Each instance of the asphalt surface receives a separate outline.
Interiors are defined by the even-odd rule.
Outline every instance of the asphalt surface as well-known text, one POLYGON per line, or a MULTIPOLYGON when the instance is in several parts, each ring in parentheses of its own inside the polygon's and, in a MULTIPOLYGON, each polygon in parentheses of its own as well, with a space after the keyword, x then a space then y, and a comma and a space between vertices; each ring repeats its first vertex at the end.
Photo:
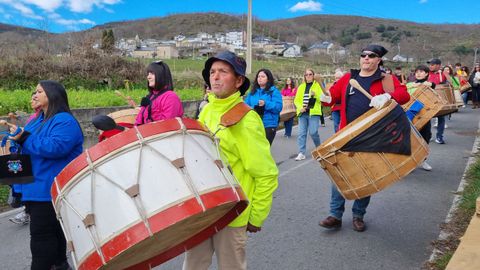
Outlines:
MULTIPOLYGON (((305 161, 294 161, 297 152, 296 139, 296 128, 291 139, 283 137, 283 131, 278 132, 273 145, 272 152, 280 170, 279 187, 275 194, 272 210, 260 233, 250 235, 247 247, 248 269, 352 269, 361 270, 400 269, 404 270, 420 268, 424 261, 428 260, 432 250, 430 243, 438 237, 440 229, 439 225, 443 222, 452 203, 453 193, 457 188, 463 174, 480 122, 480 110, 465 108, 452 115, 452 119, 447 121, 448 127, 445 131, 445 145, 439 145, 434 142, 430 143, 431 151, 428 161, 433 168, 430 172, 418 169, 402 180, 372 197, 365 219, 367 230, 362 233, 352 231, 351 220, 351 201, 347 201, 342 228, 336 231, 328 231, 317 225, 319 221, 328 215, 331 183, 317 162, 311 159, 310 154, 305 161)), ((0 214, 0 269, 29 269, 30 260, 28 227, 11 223, 7 220, 13 213, 0 214)), ((154 269, 181 269, 183 254, 154 269)), ((320 127, 320 136, 323 141, 333 134, 333 125, 331 120, 326 119, 326 127, 320 127)), ((309 151, 314 147, 309 137, 307 147, 309 151)), ((432 128, 434 137, 437 129, 432 128)), ((214 264, 210 269, 217 269, 214 264)))

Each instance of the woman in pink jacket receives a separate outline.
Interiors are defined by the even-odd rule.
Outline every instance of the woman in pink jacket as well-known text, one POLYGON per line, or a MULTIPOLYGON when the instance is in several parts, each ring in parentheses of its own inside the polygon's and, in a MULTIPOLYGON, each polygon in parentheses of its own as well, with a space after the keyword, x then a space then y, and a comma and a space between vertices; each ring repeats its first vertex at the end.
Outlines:
POLYGON ((183 109, 182 104, 177 94, 173 90, 173 82, 170 70, 167 64, 161 61, 157 61, 150 64, 147 68, 147 83, 149 91, 146 97, 142 98, 140 111, 136 119, 135 125, 141 125, 147 123, 178 117, 182 117, 183 113, 183 109))
MULTIPOLYGON (((292 79, 292 78, 288 77, 285 82, 285 87, 282 89, 281 94, 283 96, 290 96, 295 97, 296 91, 297 93, 297 87, 296 89, 295 84, 292 79)), ((289 119, 285 121, 284 120, 284 124, 285 130, 284 137, 290 138, 291 136, 292 129, 294 120, 294 117, 293 117, 289 119)))

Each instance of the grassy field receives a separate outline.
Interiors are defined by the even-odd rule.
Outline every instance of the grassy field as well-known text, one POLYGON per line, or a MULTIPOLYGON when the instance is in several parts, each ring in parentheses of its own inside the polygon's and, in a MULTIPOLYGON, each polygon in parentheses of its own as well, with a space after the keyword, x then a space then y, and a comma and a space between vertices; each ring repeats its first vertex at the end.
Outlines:
MULTIPOLYGON (((88 91, 90 90, 67 90, 71 108, 86 108, 97 107, 120 106, 127 105, 124 99, 115 94, 114 90, 106 90, 88 91)), ((23 111, 24 112, 31 112, 30 104, 31 94, 33 90, 18 90, 10 91, 0 90, 0 115, 5 115, 9 112, 23 111)), ((180 90, 175 90, 183 101, 201 99, 203 95, 203 89, 182 89, 180 90)), ((142 97, 146 95, 147 91, 146 89, 138 89, 128 90, 122 89, 120 90, 124 95, 131 96, 138 104, 142 97)))
MULTIPOLYGON (((201 74, 205 62, 207 58, 200 58, 196 59, 171 59, 165 61, 171 68, 175 82, 175 90, 183 101, 200 99, 202 96, 202 89, 203 81, 201 74)), ((271 70, 276 78, 278 87, 282 88, 284 78, 289 77, 302 78, 305 68, 309 67, 314 69, 316 73, 325 74, 332 74, 334 66, 317 63, 310 59, 278 59, 259 61, 253 61, 252 73, 248 76, 253 81, 256 71, 262 68, 266 68, 271 70)), ((125 101, 116 95, 112 89, 108 89, 104 87, 97 89, 86 89, 79 86, 74 89, 67 89, 71 108, 84 108, 126 105, 125 101)), ((27 89, 5 90, 0 86, 0 115, 5 115, 9 112, 22 111, 27 112, 31 112, 29 104, 31 93, 35 88, 27 89)), ((132 90, 122 89, 118 89, 126 95, 128 95, 138 102, 146 93, 146 88, 136 85, 128 88, 132 90)), ((150 59, 142 59, 145 64, 145 66, 153 60, 150 59)))

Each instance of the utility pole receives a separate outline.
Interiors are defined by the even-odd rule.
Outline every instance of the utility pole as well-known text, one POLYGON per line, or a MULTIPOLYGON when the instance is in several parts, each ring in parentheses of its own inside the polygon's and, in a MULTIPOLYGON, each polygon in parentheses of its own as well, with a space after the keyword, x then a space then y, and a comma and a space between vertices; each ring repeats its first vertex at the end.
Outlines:
POLYGON ((251 74, 252 68, 252 0, 248 0, 248 9, 247 28, 247 46, 246 61, 247 65, 246 72, 247 75, 251 74))

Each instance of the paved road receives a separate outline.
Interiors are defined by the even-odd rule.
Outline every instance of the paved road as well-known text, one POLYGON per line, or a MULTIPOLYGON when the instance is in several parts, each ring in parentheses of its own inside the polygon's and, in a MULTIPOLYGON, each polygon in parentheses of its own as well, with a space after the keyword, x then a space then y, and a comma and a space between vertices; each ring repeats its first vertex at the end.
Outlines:
MULTIPOLYGON (((330 190, 330 183, 326 175, 315 160, 309 159, 299 162, 292 160, 296 153, 296 136, 286 140, 280 131, 274 142, 272 151, 280 170, 279 187, 276 193, 271 213, 261 232, 250 237, 247 250, 249 269, 353 269, 357 270, 394 269, 419 269, 422 263, 430 257, 431 249, 430 242, 438 237, 440 225, 443 221, 450 207, 453 196, 452 192, 456 190, 465 168, 467 158, 471 155, 472 146, 479 126, 480 115, 478 110, 464 109, 452 116, 445 133, 447 145, 432 143, 429 161, 433 168, 431 173, 418 169, 401 181, 389 188, 373 196, 365 218, 368 228, 363 234, 351 230, 351 202, 347 203, 343 228, 338 231, 327 231, 317 225, 318 221, 328 215, 330 190)), ((30 261, 28 246, 28 227, 11 224, 6 217, 0 217, 0 240, 2 244, 0 252, 1 269, 27 269, 30 261)), ((154 269, 160 270, 181 269, 182 255, 154 269)), ((332 135, 332 122, 327 119, 327 128, 320 127, 321 138, 325 139, 332 135)), ((314 148, 309 138, 308 145, 309 149, 314 148)))

